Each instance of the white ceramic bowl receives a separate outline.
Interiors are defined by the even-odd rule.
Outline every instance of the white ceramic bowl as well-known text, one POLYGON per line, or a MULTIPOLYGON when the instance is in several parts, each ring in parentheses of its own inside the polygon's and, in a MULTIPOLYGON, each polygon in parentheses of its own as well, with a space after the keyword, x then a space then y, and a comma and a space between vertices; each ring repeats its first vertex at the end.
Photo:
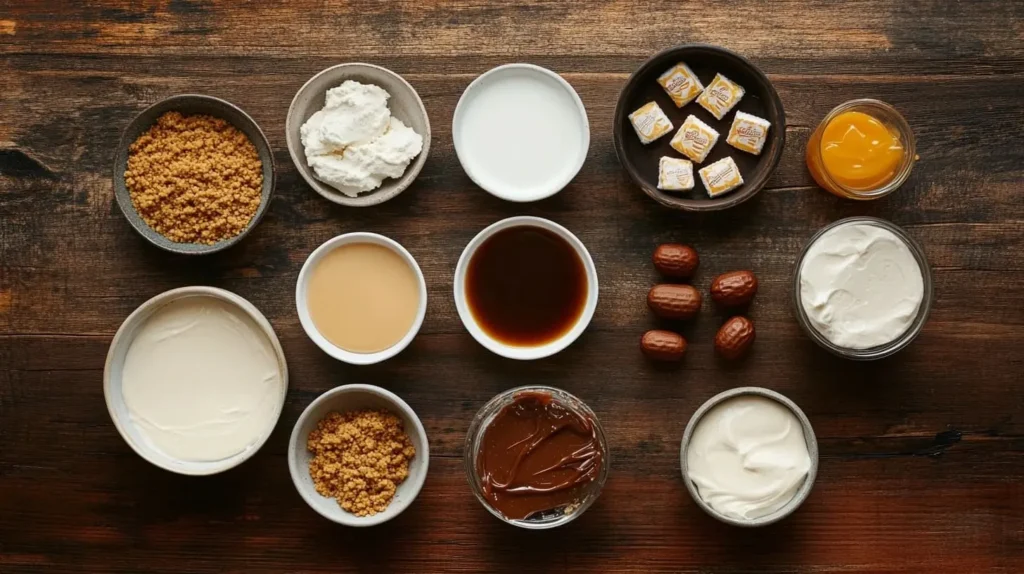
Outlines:
POLYGON ((363 365, 378 363, 394 356, 406 348, 415 337, 421 328, 425 315, 427 303, 427 295, 425 279, 417 262, 405 248, 394 240, 379 234, 364 232, 353 232, 337 236, 325 242, 309 255, 299 273, 296 290, 296 303, 300 322, 307 335, 323 350, 334 358, 350 364, 363 365), (417 315, 411 328, 401 340, 390 348, 372 353, 357 353, 340 348, 329 341, 318 331, 309 312, 307 298, 307 291, 310 274, 322 257, 338 246, 353 243, 371 243, 387 247, 401 256, 411 267, 417 276, 419 287, 419 305, 417 315))
POLYGON ((553 355, 564 349, 577 339, 589 325, 597 306, 599 292, 598 279, 595 265, 585 246, 574 234, 564 227, 547 219, 529 216, 517 216, 498 221, 477 234, 464 249, 457 264, 454 280, 454 297, 459 316, 467 330, 482 345, 498 355, 517 360, 531 360, 543 358, 553 355), (510 227, 529 226, 538 227, 554 233, 568 242, 573 248, 584 265, 588 285, 587 298, 583 312, 575 325, 564 336, 543 345, 533 346, 514 346, 503 343, 490 336, 481 328, 470 310, 465 289, 466 276, 470 260, 481 244, 496 233, 510 227))
POLYGON ((349 526, 371 526, 385 522, 395 517, 408 507, 420 492, 426 477, 429 465, 429 444, 421 421, 407 403, 390 391, 372 385, 353 384, 337 387, 326 392, 312 402, 301 414, 290 437, 288 453, 289 470, 295 487, 307 504, 322 516, 337 523, 349 526), (387 409, 400 418, 408 435, 416 450, 414 458, 410 461, 409 474, 406 480, 398 486, 395 497, 385 511, 372 516, 358 517, 342 509, 335 499, 324 497, 316 491, 308 470, 312 456, 306 447, 308 435, 325 416, 332 412, 344 412, 367 409, 387 409))
POLYGON ((320 195, 337 204, 356 207, 377 205, 394 197, 409 187, 422 169, 429 153, 431 141, 431 131, 428 114, 418 93, 404 78, 392 71, 379 66, 363 63, 344 63, 322 70, 305 83, 296 93, 290 105, 286 119, 286 141, 289 153, 301 176, 320 195), (413 159, 400 178, 387 178, 377 189, 351 197, 316 178, 315 172, 309 167, 301 141, 300 128, 313 114, 323 108, 327 91, 340 85, 348 79, 381 87, 392 96, 387 103, 392 115, 423 136, 423 146, 419 155, 413 159))
MULTIPOLYGON (((586 109, 574 88, 557 73, 539 66, 523 63, 511 63, 493 68, 475 79, 462 94, 453 114, 452 127, 453 142, 461 165, 471 179, 479 186, 496 197, 515 202, 529 202, 544 199, 561 191, 577 174, 586 160, 590 143, 590 130, 586 109), (496 98, 511 98, 508 102, 502 101, 499 106, 507 110, 518 103, 528 107, 531 96, 539 103, 560 101, 562 108, 540 123, 539 129, 521 134, 524 140, 498 146, 502 149, 496 155, 504 160, 505 174, 500 174, 488 169, 481 160, 486 147, 478 141, 466 141, 466 126, 481 114, 480 108, 487 99, 494 103, 496 98), (521 182, 513 182, 504 177, 509 170, 518 173, 531 169, 531 162, 525 156, 545 139, 552 139, 540 132, 549 127, 554 131, 563 126, 576 132, 566 134, 561 132, 548 135, 557 138, 565 136, 576 140, 577 153, 572 157, 567 157, 547 179, 525 185, 521 182), (529 81, 534 87, 518 96, 510 94, 509 86, 501 83, 516 79, 529 81), (555 122, 567 120, 560 126, 555 122)), ((495 116, 483 121, 483 127, 497 139, 506 139, 527 123, 517 122, 515 114, 496 112, 495 116), (502 127, 504 121, 513 122, 502 127)), ((540 112, 532 108, 523 110, 526 119, 534 118, 543 119, 540 112)), ((543 158, 533 157, 533 164, 543 163, 543 158)))
POLYGON ((138 307, 122 324, 115 335, 109 348, 104 371, 104 395, 108 410, 115 426, 122 437, 135 452, 152 464, 175 473, 187 475, 207 475, 222 472, 240 464, 255 454, 271 434, 278 420, 286 397, 288 384, 288 371, 284 354, 273 328, 261 312, 244 298, 223 289, 203 286, 193 286, 174 289, 155 296, 138 307), (233 305, 249 316, 269 341, 275 352, 283 381, 273 416, 266 421, 266 427, 262 437, 254 446, 233 456, 217 461, 199 462, 182 460, 172 457, 153 446, 132 421, 122 394, 121 379, 125 357, 138 330, 156 310, 178 299, 196 296, 212 297, 233 305))

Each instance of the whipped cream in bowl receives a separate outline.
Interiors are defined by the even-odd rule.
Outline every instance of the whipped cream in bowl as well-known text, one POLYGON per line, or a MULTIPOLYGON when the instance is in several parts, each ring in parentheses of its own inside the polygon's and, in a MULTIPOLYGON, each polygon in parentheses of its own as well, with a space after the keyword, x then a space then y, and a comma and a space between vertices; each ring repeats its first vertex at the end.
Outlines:
POLYGON ((888 221, 870 217, 854 217, 841 220, 827 226, 814 235, 797 261, 794 279, 793 298, 795 313, 805 332, 818 344, 836 355, 856 360, 879 359, 893 354, 908 345, 918 334, 926 321, 932 302, 932 283, 929 265, 919 245, 903 230, 888 221))
POLYGON ((289 153, 300 174, 315 191, 332 202, 349 206, 370 206, 391 199, 409 187, 424 165, 430 148, 430 123, 422 101, 414 88, 399 75, 382 67, 360 63, 347 63, 325 69, 306 82, 293 97, 286 121, 286 134, 289 153))
POLYGON ((761 387, 741 387, 720 393, 703 404, 690 419, 683 436, 680 452, 683 479, 692 498, 706 513, 723 522, 742 527, 764 526, 781 520, 796 510, 810 494, 817 473, 818 453, 816 437, 808 419, 795 403, 779 393, 761 387))

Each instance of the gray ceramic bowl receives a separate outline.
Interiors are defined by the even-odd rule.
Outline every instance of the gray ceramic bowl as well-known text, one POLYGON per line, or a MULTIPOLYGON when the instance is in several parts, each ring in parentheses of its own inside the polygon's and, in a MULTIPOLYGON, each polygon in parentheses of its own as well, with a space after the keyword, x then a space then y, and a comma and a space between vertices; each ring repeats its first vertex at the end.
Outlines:
POLYGON ((240 108, 222 99, 210 96, 194 94, 183 94, 169 97, 150 106, 135 117, 125 130, 118 146, 113 167, 113 181, 116 200, 122 212, 135 230, 150 242, 158 247, 175 253, 196 255, 217 252, 236 244, 252 230, 262 218, 270 203, 275 186, 276 172, 272 150, 263 132, 254 120, 240 108), (262 164, 263 185, 261 191, 261 204, 245 229, 240 234, 212 245, 173 242, 149 227, 142 219, 135 208, 125 184, 124 175, 127 167, 128 151, 131 144, 163 114, 170 111, 177 111, 187 115, 196 114, 210 115, 227 121, 246 135, 256 148, 262 164))
POLYGON ((793 513, 805 500, 812 489, 817 474, 819 454, 815 433, 805 414, 794 402, 777 392, 762 387, 739 387, 722 392, 708 400, 694 413, 685 429, 680 449, 681 470, 684 482, 689 493, 698 506, 708 514, 721 522, 742 527, 752 527, 765 526, 779 521, 793 513), (756 395, 775 400, 792 411, 801 423, 811 462, 809 471, 804 481, 790 501, 775 513, 751 520, 742 520, 721 514, 705 502, 700 495, 697 487, 688 476, 687 452, 694 429, 705 414, 720 403, 741 395, 756 395))
POLYGON ((294 484, 300 495, 310 507, 325 518, 343 525, 360 527, 377 525, 392 519, 406 509, 418 495, 424 483, 429 465, 429 446, 424 428, 419 418, 407 403, 390 391, 372 385, 352 384, 337 387, 326 392, 316 399, 303 411, 295 425, 289 441, 288 454, 289 471, 294 484), (306 447, 308 435, 329 412, 344 412, 364 409, 385 409, 391 411, 402 421, 404 428, 417 451, 410 463, 408 477, 398 487, 394 498, 384 512, 371 516, 359 517, 342 509, 336 500, 322 496, 316 491, 308 470, 311 454, 306 447))
POLYGON ((362 63, 344 63, 325 69, 314 76, 301 87, 294 97, 289 108, 286 123, 286 136, 289 153, 299 172, 311 187, 328 200, 341 205, 361 207, 376 205, 393 198, 410 186, 421 170, 429 153, 431 138, 429 119, 423 103, 415 89, 399 75, 383 67, 362 63), (316 112, 323 108, 327 90, 338 86, 346 80, 352 80, 381 87, 391 95, 388 105, 392 115, 410 127, 423 137, 422 151, 409 165, 400 179, 385 179, 379 188, 353 198, 318 180, 307 162, 300 136, 300 127, 316 112))

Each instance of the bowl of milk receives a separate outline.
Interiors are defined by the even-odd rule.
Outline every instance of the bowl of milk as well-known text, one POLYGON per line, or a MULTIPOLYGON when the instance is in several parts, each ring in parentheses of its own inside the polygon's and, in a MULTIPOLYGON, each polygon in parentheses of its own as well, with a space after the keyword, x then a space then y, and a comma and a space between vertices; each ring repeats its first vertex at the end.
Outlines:
POLYGON ((582 168, 589 150, 590 136, 588 117, 579 95, 567 81, 555 72, 532 64, 515 63, 496 67, 478 77, 466 89, 455 108, 452 131, 455 149, 461 165, 473 182, 496 197, 515 202, 532 202, 552 196, 567 186, 582 168))

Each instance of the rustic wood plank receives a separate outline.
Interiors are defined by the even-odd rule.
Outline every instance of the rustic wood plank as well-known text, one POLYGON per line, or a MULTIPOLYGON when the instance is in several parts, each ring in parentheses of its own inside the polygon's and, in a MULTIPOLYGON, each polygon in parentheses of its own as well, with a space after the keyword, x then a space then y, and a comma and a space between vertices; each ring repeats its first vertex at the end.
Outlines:
POLYGON ((61 3, 0 1, 0 509, 0 571, 177 572, 267 571, 644 572, 1018 572, 1024 570, 1024 404, 1020 399, 1024 328, 1024 153, 1018 131, 1024 120, 1024 5, 1010 0, 889 2, 879 0, 676 3, 516 1, 286 3, 205 1, 61 3), (273 323, 288 357, 292 385, 281 421, 262 452, 236 470, 203 480, 170 475, 135 457, 110 423, 100 387, 107 344, 123 318, 144 300, 166 289, 189 284, 221 285, 250 299, 273 323), (724 213, 693 216, 662 210, 628 182, 611 149, 611 122, 616 98, 629 73, 653 52, 683 42, 718 43, 747 55, 768 73, 787 107, 787 148, 772 183, 754 201, 724 213), (184 91, 225 97, 247 110, 263 126, 276 153, 280 181, 268 215, 251 237, 225 253, 194 260, 159 252, 135 235, 114 206, 109 171, 115 144, 133 115, 155 100, 184 91), (528 379, 561 386, 587 400, 605 425, 612 446, 613 472, 600 502, 572 526, 539 536, 502 526, 477 504, 466 485, 461 459, 465 430, 473 413, 494 394, 528 379), (451 301, 452 272, 463 246, 481 227, 515 213, 548 216, 575 231, 589 247, 601 275, 601 303, 588 334, 557 358, 524 364, 491 356, 464 332, 451 301), (378 63, 403 74, 423 96, 435 134, 430 159, 413 189, 387 204, 364 210, 336 208, 302 183, 284 148, 284 114, 297 87, 323 67, 356 59, 378 63), (877 364, 852 364, 827 356, 802 335, 789 308, 794 258, 811 234, 826 223, 851 215, 876 215, 903 225, 922 245, 933 267, 936 297, 931 320, 910 349, 877 364), (301 503, 284 464, 287 438, 300 411, 319 393, 345 381, 377 383, 402 395, 422 417, 432 445, 431 473, 417 503, 394 522, 368 531, 345 530, 322 519, 301 503), (703 515, 686 495, 678 469, 678 440, 698 404, 721 390, 745 384, 767 385, 792 397, 812 420, 822 449, 819 479, 806 506, 784 523, 752 533, 728 528, 703 515), (459 167, 451 142, 450 119, 461 92, 476 75, 497 64, 527 60, 559 71, 575 86, 588 109, 593 138, 586 166, 564 193, 538 204, 508 205, 476 189, 459 167), (328 237, 359 228, 398 238, 418 258, 428 280, 429 307, 422 333, 408 350, 385 364, 358 369, 329 359, 305 337, 295 315, 292 292, 305 255, 328 237), (685 364, 675 369, 653 368, 635 350, 640 333, 658 323, 644 308, 645 291, 657 279, 647 260, 656 243, 672 240, 694 244, 704 261, 694 283, 705 290, 716 272, 752 267, 762 287, 750 314, 759 328, 754 353, 740 365, 722 365, 710 344, 722 317, 710 307, 683 331, 691 345, 685 364), (810 131, 832 106, 853 97, 875 97, 897 105, 915 129, 921 158, 908 184, 888 198, 867 204, 839 200, 813 187, 801 158, 810 131))

